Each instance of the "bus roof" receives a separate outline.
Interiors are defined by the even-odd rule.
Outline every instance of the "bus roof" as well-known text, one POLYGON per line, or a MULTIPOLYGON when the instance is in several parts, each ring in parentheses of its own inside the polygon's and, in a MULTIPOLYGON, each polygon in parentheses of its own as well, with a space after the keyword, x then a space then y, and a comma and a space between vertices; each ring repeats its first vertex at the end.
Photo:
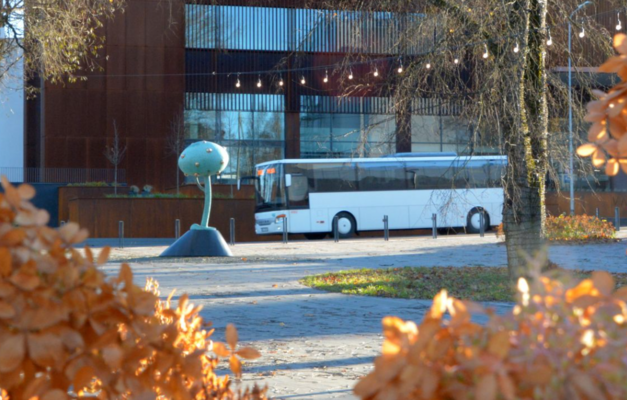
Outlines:
POLYGON ((504 156, 440 156, 418 157, 395 157, 393 155, 379 158, 340 158, 318 159, 287 159, 264 162, 256 165, 256 167, 260 167, 278 164, 312 164, 333 163, 378 162, 405 161, 423 162, 427 161, 454 161, 458 160, 463 162, 470 161, 482 161, 495 160, 506 162, 508 157, 504 156))

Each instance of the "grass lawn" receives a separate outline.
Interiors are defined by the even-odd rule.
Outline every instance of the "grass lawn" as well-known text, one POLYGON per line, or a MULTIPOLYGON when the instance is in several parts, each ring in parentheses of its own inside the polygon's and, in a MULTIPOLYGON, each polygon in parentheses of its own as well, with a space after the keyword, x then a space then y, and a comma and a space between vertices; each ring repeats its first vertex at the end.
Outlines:
MULTIPOLYGON (((443 288, 447 289, 449 295, 463 300, 482 301, 514 301, 515 287, 508 279, 507 267, 406 267, 389 269, 366 269, 345 271, 305 277, 300 283, 310 287, 331 292, 338 292, 346 294, 411 299, 431 299, 443 288)), ((560 279, 575 279, 580 280, 589 276, 590 272, 582 271, 572 271, 555 270, 548 272, 551 276, 559 274, 560 279)), ((627 285, 627 273, 613 274, 618 287, 627 285)))

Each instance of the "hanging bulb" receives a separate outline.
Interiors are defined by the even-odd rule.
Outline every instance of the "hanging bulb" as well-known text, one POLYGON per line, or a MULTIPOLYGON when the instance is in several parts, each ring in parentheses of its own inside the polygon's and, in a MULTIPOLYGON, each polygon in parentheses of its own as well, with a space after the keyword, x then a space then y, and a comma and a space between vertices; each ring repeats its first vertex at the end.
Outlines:
POLYGON ((585 36, 585 31, 583 26, 582 25, 582 29, 580 33, 579 32, 579 37, 582 38, 586 37, 585 36))
POLYGON ((278 81, 279 86, 282 86, 280 87, 284 86, 284 82, 282 77, 281 75, 279 82, 278 81))
POLYGON ((323 78, 323 82, 326 83, 328 83, 329 79, 328 75, 328 71, 325 71, 325 77, 323 78))
POLYGON ((513 50, 515 52, 513 53, 518 53, 520 49, 519 50, 519 45, 517 41, 516 44, 513 50))
POLYGON ((378 77, 379 75, 378 67, 377 69, 375 66, 375 70, 373 74, 375 77, 378 77))
POLYGON ((483 58, 486 59, 490 56, 489 55, 488 49, 486 44, 484 44, 484 51, 483 58))
POLYGON ((260 88, 262 87, 262 82, 260 76, 258 78, 257 87, 260 88))
POLYGON ((349 81, 350 79, 351 81, 354 77, 351 69, 348 76, 349 81))
POLYGON ((622 30, 622 25, 620 17, 620 12, 618 12, 617 15, 617 21, 616 30, 618 31, 622 30))
POLYGON ((550 31, 550 28, 546 28, 548 29, 548 33, 547 46, 551 46, 553 43, 550 31))
POLYGON ((397 71, 400 75, 403 71, 403 68, 402 59, 399 58, 399 66, 397 70, 397 71))
POLYGON ((454 58, 454 63, 457 64, 459 64, 459 58, 457 57, 454 58))
POLYGON ((239 78, 239 74, 238 73, 238 78, 237 78, 235 86, 237 87, 235 88, 239 88, 241 87, 241 83, 239 78))
POLYGON ((429 62, 427 62, 426 67, 428 69, 432 68, 431 67, 431 63, 429 62))
POLYGON ((303 76, 301 76, 300 84, 301 83, 303 86, 306 82, 305 77, 303 76))

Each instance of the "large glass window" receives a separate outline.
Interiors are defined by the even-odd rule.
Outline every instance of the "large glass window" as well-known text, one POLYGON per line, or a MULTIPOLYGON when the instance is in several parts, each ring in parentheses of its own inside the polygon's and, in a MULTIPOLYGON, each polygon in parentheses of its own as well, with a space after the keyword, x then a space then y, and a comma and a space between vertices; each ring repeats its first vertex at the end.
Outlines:
POLYGON ((356 165, 353 163, 322 163, 322 164, 313 164, 314 180, 314 192, 342 192, 355 191, 358 189, 358 185, 356 173, 356 165))
POLYGON ((454 169, 449 162, 414 162, 410 161, 406 163, 406 170, 408 181, 409 189, 427 190, 436 189, 450 189, 453 187, 454 169))
POLYGON ((374 191, 397 190, 407 190, 407 185, 406 172, 403 164, 397 163, 363 162, 365 163, 358 163, 358 183, 360 191, 374 191))
MULTIPOLYGON (((252 174, 255 164, 284 158, 284 141, 285 135, 284 114, 280 112, 263 110, 271 107, 264 107, 264 99, 275 102, 274 98, 266 99, 270 95, 240 95, 251 101, 248 108, 256 111, 216 111, 197 109, 186 109, 185 114, 185 126, 186 138, 191 141, 200 140, 213 141, 226 147, 230 157, 229 165, 219 178, 225 180, 235 180, 239 177, 252 174)), ((187 106, 194 106, 194 101, 187 106)))
POLYGON ((278 164, 262 168, 257 171, 256 187, 257 211, 266 211, 285 208, 284 183, 282 177, 282 165, 278 164))

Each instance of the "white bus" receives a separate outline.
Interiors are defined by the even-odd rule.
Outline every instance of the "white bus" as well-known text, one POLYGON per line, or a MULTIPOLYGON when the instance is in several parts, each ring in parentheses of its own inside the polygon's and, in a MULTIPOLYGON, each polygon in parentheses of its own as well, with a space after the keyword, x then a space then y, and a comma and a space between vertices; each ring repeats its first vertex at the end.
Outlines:
POLYGON ((437 214, 437 228, 462 227, 474 234, 480 230, 480 211, 484 212, 484 229, 500 224, 502 220, 503 197, 502 180, 506 156, 480 156, 468 157, 453 155, 444 156, 433 154, 400 153, 395 155, 379 158, 345 159, 310 159, 270 161, 257 165, 255 179, 256 192, 255 230, 258 235, 279 234, 283 233, 283 218, 287 218, 288 233, 304 234, 308 239, 321 239, 333 231, 333 218, 338 217, 337 229, 341 238, 348 238, 361 231, 383 230, 383 216, 388 215, 389 230, 432 228, 432 214, 437 214))

